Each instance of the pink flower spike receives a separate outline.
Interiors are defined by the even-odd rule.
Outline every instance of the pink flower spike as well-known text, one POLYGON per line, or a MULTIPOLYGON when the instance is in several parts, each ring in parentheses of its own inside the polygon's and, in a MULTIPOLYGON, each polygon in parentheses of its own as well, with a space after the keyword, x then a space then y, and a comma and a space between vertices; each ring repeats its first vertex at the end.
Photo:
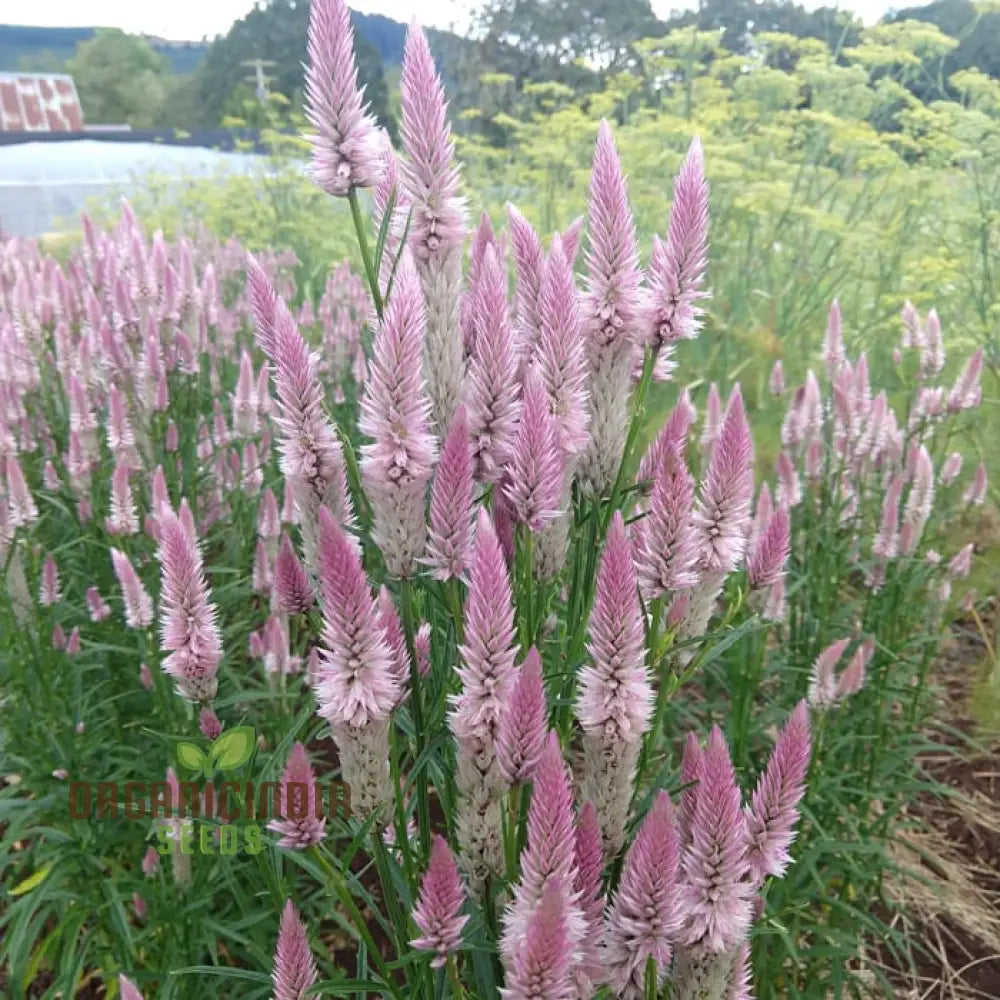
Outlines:
POLYGON ((151 877, 159 870, 160 864, 160 855, 155 846, 150 846, 145 853, 142 862, 141 866, 143 874, 147 877, 151 877))
POLYGON ((790 862, 789 848, 794 840, 799 803, 805 791, 805 780, 811 756, 811 746, 808 709, 805 701, 800 701, 788 719, 774 748, 764 773, 753 793, 750 805, 746 811, 750 877, 755 886, 761 885, 767 876, 782 877, 790 862))
POLYGON ((106 520, 105 526, 110 535, 133 535, 139 532, 139 521, 129 480, 130 470, 127 462, 119 461, 114 470, 111 483, 110 515, 106 520))
POLYGON ((967 543, 953 558, 950 562, 948 568, 949 575, 954 578, 962 578, 967 577, 970 571, 972 558, 974 550, 974 543, 967 543))
POLYGON ((445 580, 461 577, 467 568, 472 549, 474 483, 471 444, 464 406, 459 405, 441 452, 431 491, 426 563, 431 567, 431 573, 436 579, 445 580))
POLYGON ((899 511, 904 479, 898 474, 890 480, 883 497, 880 526, 872 544, 873 555, 880 560, 894 559, 899 553, 899 511))
POLYGON ((754 488, 753 475, 753 444, 739 386, 733 389, 718 440, 710 458, 707 476, 702 484, 693 519, 698 536, 701 568, 712 572, 727 573, 736 569, 744 558, 754 488))
POLYGON ((839 302, 835 299, 830 305, 823 348, 823 358, 831 379, 838 375, 846 360, 846 355, 844 350, 842 332, 842 320, 839 302))
POLYGON ((798 506, 802 500, 802 491, 800 477, 794 461, 788 451, 781 450, 776 461, 776 469, 778 481, 776 495, 777 504, 788 509, 798 506))
POLYGON ((785 568, 790 552, 790 522, 787 510, 780 506, 768 522, 766 527, 750 554, 747 566, 749 583, 752 588, 759 589, 771 586, 784 576, 785 568))
POLYGON ((443 256, 460 246, 465 230, 465 202, 459 195, 459 174, 454 155, 454 144, 447 118, 444 88, 436 69, 425 35, 415 22, 408 26, 400 82, 402 114, 401 135, 406 156, 402 164, 404 190, 413 211, 408 243, 419 261, 439 255, 443 256))
POLYGON ((273 593, 278 609, 284 614, 288 615, 305 613, 314 603, 314 594, 312 584, 306 571, 300 562, 287 535, 282 540, 274 565, 273 574, 273 593))
POLYGON ((903 555, 910 555, 916 549, 931 513, 935 491, 935 474, 933 464, 926 445, 921 445, 917 456, 910 490, 904 510, 901 532, 901 550, 903 555))
POLYGON ((767 482, 763 482, 760 488, 754 510, 753 520, 748 539, 748 549, 753 550, 764 532, 774 513, 774 505, 770 488, 767 482))
POLYGON ((278 538, 280 534, 280 516, 276 498, 271 488, 266 488, 258 508, 258 536, 266 541, 278 538))
POLYGON ((579 216, 560 234, 566 258, 570 264, 571 268, 575 266, 581 239, 586 220, 584 216, 579 216))
POLYGON ((502 711, 497 739, 497 755, 501 771, 507 784, 514 785, 531 781, 545 744, 548 714, 540 658, 536 648, 532 647, 517 671, 507 703, 502 711))
POLYGON ((652 715, 653 694, 645 662, 645 641, 631 549, 620 512, 616 512, 612 520, 598 571, 595 596, 588 627, 589 642, 587 648, 593 662, 580 672, 577 714, 584 731, 600 735, 613 731, 626 740, 640 739, 647 729, 652 715))
POLYGON ((721 397, 716 383, 712 383, 709 387, 706 399, 706 407, 703 427, 699 442, 701 453, 704 458, 709 460, 722 429, 723 417, 721 397))
POLYGON ((500 990, 501 1000, 567 1000, 574 995, 570 974, 573 963, 574 950, 571 936, 569 910, 566 885, 553 881, 546 885, 538 905, 531 915, 526 931, 519 939, 512 953, 506 956, 504 962, 506 986, 500 990))
POLYGON ((602 121, 595 149, 591 179, 589 211, 588 294, 585 315, 592 346, 606 345, 637 337, 637 329, 640 277, 637 239, 634 220, 628 203, 627 186, 612 131, 607 121, 602 121))
POLYGON ((680 781, 682 788, 681 801, 677 819, 681 844, 685 846, 690 842, 690 832, 699 786, 702 776, 704 764, 704 752, 694 732, 689 732, 686 739, 682 759, 680 781))
MULTIPOLYGON (((506 911, 500 945, 501 953, 507 958, 516 953, 530 927, 532 916, 538 908, 547 887, 557 885, 569 894, 576 876, 576 865, 572 801, 573 795, 569 772, 563 757, 557 733, 550 731, 533 777, 533 788, 527 823, 527 843, 520 857, 521 878, 514 888, 514 896, 506 911)), ((582 913, 575 898, 568 900, 567 918, 570 944, 573 951, 580 947, 585 930, 582 913)))
POLYGON ((507 209, 516 278, 515 307, 518 340, 526 356, 532 356, 540 335, 540 328, 538 312, 538 303, 543 267, 543 253, 541 241, 536 231, 516 207, 508 202, 507 209))
POLYGON ((986 497, 988 484, 987 471, 984 463, 981 462, 977 467, 972 481, 963 495, 963 503, 970 506, 981 506, 984 502, 986 497))
POLYGON ((344 0, 311 0, 307 42, 307 60, 305 81, 306 115, 315 132, 309 136, 312 147, 312 175, 318 186, 331 195, 347 196, 353 188, 372 186, 376 181, 378 161, 377 125, 364 104, 363 88, 359 88, 350 11, 344 0))
POLYGON ((563 455, 576 455, 584 449, 588 440, 587 427, 588 421, 586 384, 587 362, 580 330, 580 312, 571 263, 565 254, 561 238, 557 234, 553 239, 549 255, 543 267, 538 299, 538 318, 540 333, 535 358, 545 386, 553 419, 557 445, 563 455))
POLYGON ((636 483, 652 483, 665 455, 672 451, 685 458, 687 452, 689 433, 697 413, 685 388, 660 432, 650 445, 640 463, 636 478, 636 483))
POLYGON ((119 974, 119 992, 120 1000, 143 1000, 143 996, 133 982, 123 974, 119 974))
POLYGON ((955 412, 976 408, 982 400, 982 391, 980 383, 983 366, 983 349, 979 348, 970 358, 957 380, 947 399, 947 406, 950 412, 955 412))
POLYGON ((47 556, 43 564, 42 576, 39 595, 39 604, 44 607, 53 606, 61 600, 61 587, 57 564, 51 556, 47 556))
POLYGON ((556 430, 549 406, 544 385, 538 372, 534 368, 529 370, 525 383, 523 407, 509 472, 510 481, 503 491, 517 520, 534 532, 540 531, 559 514, 562 478, 562 460, 557 445, 556 430))
POLYGON ((816 708, 828 708, 836 702, 835 669, 850 642, 850 637, 845 637, 827 646, 818 656, 812 669, 808 698, 808 706, 816 708))
MULTIPOLYGON (((603 878, 604 864, 601 829, 596 810, 592 802, 588 801, 583 805, 578 817, 575 830, 575 852, 576 874, 573 888, 578 897, 585 924, 585 935, 582 944, 583 953, 580 972, 592 985, 604 981, 603 961, 600 949, 600 942, 603 936, 604 911, 603 878)), ((586 990, 581 990, 581 995, 586 995, 586 990)))
POLYGON ((81 637, 79 627, 75 626, 71 631, 67 639, 65 650, 68 655, 72 656, 79 652, 81 645, 81 637))
POLYGON ((320 511, 319 577, 322 585, 324 654, 316 694, 319 714, 333 725, 361 727, 388 717, 399 698, 399 686, 392 669, 392 659, 358 552, 326 508, 320 511))
POLYGON ((302 744, 297 742, 291 750, 281 779, 280 800, 280 819, 273 819, 267 825, 268 830, 281 835, 277 846, 295 850, 305 850, 314 844, 321 842, 325 834, 325 818, 321 817, 322 803, 317 801, 317 784, 315 775, 302 744))
POLYGON ((222 725, 218 718, 212 709, 206 707, 201 709, 199 717, 199 729, 206 739, 213 740, 217 738, 222 732, 222 725))
POLYGON ((704 175, 703 151, 700 140, 695 137, 674 182, 674 196, 670 214, 667 238, 665 244, 655 237, 649 267, 650 294, 644 313, 650 346, 658 351, 680 339, 693 339, 699 334, 701 310, 697 303, 708 296, 702 289, 706 264, 709 216, 708 185, 704 175))
POLYGON ((104 620, 110 616, 111 610, 109 606, 104 601, 96 587, 92 586, 86 591, 86 600, 91 621, 96 623, 104 620))
POLYGON ((306 930, 292 902, 287 900, 282 914, 274 959, 272 978, 274 983, 274 1000, 305 1000, 318 975, 314 959, 310 950, 306 930))
POLYGON ((779 359, 774 362, 768 381, 768 388, 770 393, 775 396, 780 396, 784 394, 785 390, 785 379, 782 361, 779 359))
POLYGON ((252 574, 252 589, 255 594, 266 595, 271 591, 273 582, 271 561, 266 542, 261 538, 257 538, 252 574))
POLYGON ((374 441, 361 447, 361 474, 374 510, 373 538, 383 553, 390 575, 401 577, 412 577, 426 542, 425 493, 437 447, 429 426, 430 408, 421 361, 426 321, 420 283, 410 254, 405 250, 398 266, 392 295, 375 336, 369 375, 361 405, 360 430, 374 441))
POLYGON ((636 357, 636 345, 642 338, 642 292, 635 224, 628 202, 626 184, 609 124, 602 121, 595 150, 589 201, 589 250, 587 256, 587 293, 582 301, 581 318, 587 344, 590 375, 590 442, 581 462, 582 481, 587 492, 601 497, 610 490, 620 466, 628 427, 628 403, 636 357))
POLYGON ((673 808, 667 793, 659 791, 626 856, 620 883, 607 919, 604 958, 609 984, 616 995, 642 997, 644 989, 646 966, 650 958, 656 963, 658 984, 664 983, 672 954, 672 942, 681 926, 681 917, 677 907, 676 883, 679 860, 679 847, 673 808))
MULTIPOLYGON (((652 471, 653 485, 646 515, 635 528, 635 560, 640 584, 647 601, 697 584, 698 539, 691 520, 696 486, 685 459, 686 427, 684 434, 664 443, 658 466, 652 471)), ((672 416, 665 429, 668 433, 674 420, 672 416)))
POLYGON ((421 677, 427 676, 432 668, 431 653, 431 625, 425 621, 419 627, 414 637, 414 651, 416 656, 418 671, 421 677))
POLYGON ((471 286, 471 321, 474 333, 474 344, 468 367, 466 397, 467 416, 477 479, 484 482, 498 482, 502 467, 511 454, 518 425, 519 405, 518 362, 508 316, 506 285, 507 279, 493 245, 485 248, 476 283, 471 286))
POLYGON ((379 618, 384 634, 387 646, 391 654, 392 672, 397 679, 401 698, 410 682, 410 664, 403 628, 391 594, 384 585, 379 588, 377 601, 379 618))
POLYGON ((458 648, 462 664, 456 669, 463 688, 452 700, 451 728, 459 744, 474 758, 485 749, 494 750, 495 738, 514 677, 515 648, 513 594, 506 564, 491 519, 484 509, 479 510, 469 585, 465 605, 465 643, 458 648))
POLYGON ((748 934, 752 916, 752 888, 748 878, 746 822, 741 807, 741 796, 724 736, 716 725, 712 731, 703 757, 690 828, 690 841, 684 854, 681 908, 686 917, 679 941, 689 947, 702 945, 716 952, 737 948, 748 934))
POLYGON ((289 489, 303 533, 303 543, 308 562, 314 558, 318 534, 319 509, 326 506, 342 524, 351 524, 353 514, 347 493, 345 468, 340 444, 323 408, 323 391, 317 377, 317 359, 310 351, 283 301, 279 298, 264 271, 254 260, 248 266, 248 294, 257 329, 258 341, 273 363, 273 374, 277 390, 277 424, 280 434, 281 468, 286 484, 286 501, 289 489))
POLYGON ((182 501, 180 515, 166 510, 161 513, 161 539, 158 555, 161 565, 161 647, 170 654, 162 662, 164 672, 175 679, 178 692, 184 697, 199 701, 210 701, 217 692, 217 670, 223 655, 221 637, 216 619, 216 609, 209 599, 209 590, 204 576, 200 551, 188 524, 190 513, 186 501, 182 501))
POLYGON ((431 962, 432 968, 440 968, 446 963, 448 956, 460 950, 462 931, 469 918, 461 914, 465 897, 456 862, 444 838, 436 835, 432 847, 430 862, 421 884, 420 894, 413 912, 413 919, 422 936, 410 942, 411 946, 423 951, 433 951, 435 955, 431 962))
POLYGON ((9 525, 13 528, 32 525, 38 518, 38 510, 16 455, 11 455, 6 458, 5 464, 6 468, 7 500, 9 511, 9 525))
POLYGON ((864 685, 867 667, 870 662, 874 652, 874 640, 869 639, 860 644, 848 664, 837 679, 835 698, 839 701, 861 691, 864 685))

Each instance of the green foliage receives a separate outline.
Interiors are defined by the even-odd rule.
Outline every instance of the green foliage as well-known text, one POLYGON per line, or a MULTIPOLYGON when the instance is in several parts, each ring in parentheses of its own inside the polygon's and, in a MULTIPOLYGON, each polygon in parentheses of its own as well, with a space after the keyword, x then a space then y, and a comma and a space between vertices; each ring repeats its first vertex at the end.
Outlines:
MULTIPOLYGON (((309 5, 291 0, 270 0, 267 4, 255 6, 246 16, 234 23, 227 35, 212 43, 196 75, 195 86, 198 102, 196 124, 216 124, 226 115, 241 112, 244 100, 254 95, 253 60, 264 60, 269 89, 275 91, 297 106, 301 104, 309 5)), ((361 35, 356 33, 356 51, 360 79, 373 112, 391 131, 393 124, 388 109, 388 92, 379 54, 361 35)))
MULTIPOLYGON (((248 175, 224 173, 214 177, 181 179, 152 175, 144 179, 143 189, 131 199, 138 215, 151 232, 159 228, 169 238, 203 228, 222 239, 234 238, 254 252, 273 248, 293 251, 297 259, 296 279, 306 296, 315 302, 322 290, 332 264, 345 259, 358 260, 350 215, 345 203, 329 199, 310 182, 299 162, 290 160, 286 154, 263 159, 248 175)), ((95 217, 105 219, 111 216, 111 205, 93 205, 95 217)), ((297 142, 275 134, 274 141, 297 142)))
POLYGON ((91 124, 129 124, 139 129, 157 124, 159 114, 167 95, 167 63, 145 39, 127 34, 117 29, 99 29, 92 39, 80 43, 75 54, 66 62, 66 71, 73 76, 81 101, 85 118, 91 124))

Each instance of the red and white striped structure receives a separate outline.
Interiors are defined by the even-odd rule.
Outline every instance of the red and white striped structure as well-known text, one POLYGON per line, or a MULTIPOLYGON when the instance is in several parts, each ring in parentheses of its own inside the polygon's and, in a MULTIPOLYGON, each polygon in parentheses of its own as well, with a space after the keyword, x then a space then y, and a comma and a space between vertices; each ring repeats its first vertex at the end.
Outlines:
POLYGON ((80 101, 72 76, 63 74, 19 73, 0 72, 0 132, 71 132, 84 130, 84 122, 80 101))

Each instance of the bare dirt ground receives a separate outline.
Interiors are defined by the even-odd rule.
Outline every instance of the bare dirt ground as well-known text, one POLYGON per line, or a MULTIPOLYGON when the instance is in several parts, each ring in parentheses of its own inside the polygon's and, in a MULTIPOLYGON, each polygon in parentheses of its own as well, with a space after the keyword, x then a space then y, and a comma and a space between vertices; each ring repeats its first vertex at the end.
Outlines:
MULTIPOLYGON (((908 834, 899 844, 898 859, 909 875, 893 881, 889 889, 899 902, 906 903, 910 917, 905 929, 918 953, 918 972, 891 976, 900 985, 895 996, 912 1000, 997 1000, 1000 996, 1000 732, 984 727, 975 702, 990 652, 987 642, 995 647, 995 630, 987 627, 985 638, 974 621, 955 623, 938 659, 937 674, 942 699, 936 736, 947 748, 923 760, 927 773, 951 789, 946 798, 929 797, 913 804, 910 817, 919 821, 917 833, 908 834)), ((997 620, 995 607, 986 609, 986 620, 997 620)))

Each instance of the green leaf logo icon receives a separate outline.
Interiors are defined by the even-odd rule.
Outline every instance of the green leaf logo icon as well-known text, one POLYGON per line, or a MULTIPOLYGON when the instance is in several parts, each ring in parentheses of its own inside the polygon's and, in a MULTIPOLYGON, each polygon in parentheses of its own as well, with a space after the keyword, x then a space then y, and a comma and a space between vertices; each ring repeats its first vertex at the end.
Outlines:
POLYGON ((183 767, 193 771, 202 771, 207 761, 206 755, 202 749, 195 744, 184 742, 177 743, 176 751, 178 760, 183 767))
POLYGON ((255 744, 255 734, 253 728, 249 726, 240 726, 224 732, 212 743, 209 753, 212 764, 217 769, 230 770, 240 766, 248 760, 252 754, 255 744))

